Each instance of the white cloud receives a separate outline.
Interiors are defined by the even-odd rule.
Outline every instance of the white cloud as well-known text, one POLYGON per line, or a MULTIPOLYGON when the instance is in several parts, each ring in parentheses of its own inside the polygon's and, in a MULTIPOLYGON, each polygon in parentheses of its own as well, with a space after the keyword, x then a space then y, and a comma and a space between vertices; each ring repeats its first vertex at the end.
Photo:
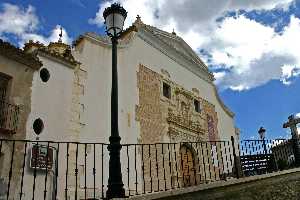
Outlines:
MULTIPOLYGON (((216 22, 216 19, 223 17, 227 11, 235 11, 242 9, 247 11, 256 10, 261 11, 275 9, 287 9, 290 4, 296 2, 292 0, 205 0, 200 1, 196 0, 142 0, 138 1, 130 0, 120 0, 120 2, 128 12, 128 17, 126 21, 126 26, 129 26, 134 20, 137 14, 141 15, 144 23, 149 24, 170 32, 175 28, 175 32, 179 35, 195 50, 204 49, 212 56, 210 59, 212 64, 217 67, 219 72, 215 73, 216 79, 216 83, 223 89, 229 88, 238 91, 250 89, 264 84, 273 79, 281 81, 287 85, 292 83, 291 79, 300 74, 300 61, 297 54, 300 50, 300 46, 295 44, 300 33, 300 20, 292 15, 290 24, 285 28, 281 34, 276 33, 273 27, 261 24, 242 15, 226 18, 220 22, 216 22)), ((89 21, 102 27, 103 23, 102 14, 105 8, 115 1, 107 1, 101 4, 95 18, 89 21)), ((199 56, 206 61, 209 60, 204 56, 199 56)))
POLYGON ((29 5, 27 9, 23 9, 15 5, 5 3, 2 5, 3 11, 0 15, 0 33, 12 33, 18 35, 20 35, 24 33, 24 32, 28 32, 36 30, 39 21, 35 14, 35 8, 29 5))
POLYGON ((128 12, 127 25, 128 25, 134 21, 137 14, 141 15, 145 23, 157 26, 160 28, 166 28, 173 20, 175 27, 170 28, 178 28, 182 33, 188 32, 192 29, 207 29, 202 25, 209 25, 215 21, 218 17, 222 16, 224 12, 240 9, 248 10, 259 9, 272 9, 276 7, 286 8, 294 0, 217 0, 195 0, 138 0, 140 1, 132 0, 112 0, 99 3, 99 11, 96 14, 95 18, 88 20, 92 23, 102 26, 104 21, 102 16, 104 9, 114 2, 120 2, 128 12))
MULTIPOLYGON (((29 40, 39 41, 45 44, 47 44, 52 41, 57 41, 59 36, 60 26, 58 25, 52 30, 50 36, 45 36, 37 33, 40 24, 39 19, 35 12, 35 8, 30 5, 26 8, 23 8, 13 4, 3 3, 0 12, 0 38, 7 39, 6 34, 12 34, 16 36, 19 40, 19 45, 21 46, 29 40)), ((71 39, 68 35, 65 29, 63 27, 63 36, 62 40, 67 43, 71 43, 71 39)))
POLYGON ((242 16, 226 18, 215 31, 211 35, 213 42, 206 43, 203 47, 209 52, 211 52, 212 58, 211 64, 222 66, 228 72, 216 82, 223 88, 230 88, 233 90, 246 90, 266 83, 271 80, 279 80, 287 85, 291 84, 291 77, 299 76, 300 64, 300 60, 298 52, 300 51, 299 46, 295 45, 297 37, 300 33, 300 20, 292 15, 290 24, 280 33, 276 33, 274 29, 263 25, 253 20, 248 19, 242 16))

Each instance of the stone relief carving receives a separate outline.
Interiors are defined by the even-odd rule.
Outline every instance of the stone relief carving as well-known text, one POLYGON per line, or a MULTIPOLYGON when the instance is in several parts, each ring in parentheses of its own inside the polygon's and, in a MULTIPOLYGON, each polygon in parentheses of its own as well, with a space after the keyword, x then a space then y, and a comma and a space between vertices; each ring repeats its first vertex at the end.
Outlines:
POLYGON ((170 75, 168 71, 164 69, 161 69, 161 73, 167 77, 170 78, 170 75))
POLYGON ((173 142, 189 141, 212 140, 218 140, 217 125, 217 114, 215 111, 214 105, 210 103, 193 92, 187 90, 170 80, 165 80, 163 75, 157 73, 142 65, 139 65, 139 71, 137 74, 138 78, 139 100, 140 104, 136 106, 136 120, 140 122, 141 128, 141 142, 148 141, 162 142, 163 135, 168 135, 173 142), (162 88, 161 86, 163 82, 170 84, 172 94, 171 95, 171 99, 166 100, 166 99, 162 97, 162 88), (195 99, 199 101, 202 109, 201 112, 196 112, 194 106, 194 101, 195 99))

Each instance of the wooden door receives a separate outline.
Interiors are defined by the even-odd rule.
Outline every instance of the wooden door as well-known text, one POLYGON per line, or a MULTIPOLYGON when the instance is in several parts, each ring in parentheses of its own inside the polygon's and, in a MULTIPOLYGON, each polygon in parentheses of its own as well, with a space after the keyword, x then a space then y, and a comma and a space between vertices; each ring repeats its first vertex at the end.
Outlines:
POLYGON ((196 181, 195 180, 195 159, 193 153, 190 148, 186 147, 187 146, 183 146, 180 148, 181 160, 181 167, 182 183, 184 187, 195 185, 196 181))

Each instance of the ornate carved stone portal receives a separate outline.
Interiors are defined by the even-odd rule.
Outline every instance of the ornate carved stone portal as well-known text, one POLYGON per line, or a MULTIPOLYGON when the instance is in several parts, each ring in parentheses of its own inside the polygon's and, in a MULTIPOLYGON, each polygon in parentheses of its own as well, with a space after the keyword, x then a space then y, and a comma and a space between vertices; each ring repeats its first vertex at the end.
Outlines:
POLYGON ((187 142, 205 140, 215 141, 219 139, 217 125, 218 121, 215 106, 207 101, 196 93, 188 90, 175 83, 162 74, 157 73, 140 64, 137 75, 139 98, 139 105, 136 106, 136 120, 140 122, 140 135, 142 143, 169 142, 187 142), (171 89, 171 98, 163 97, 162 86, 164 82, 169 85, 171 89), (195 110, 195 101, 200 102, 200 112, 195 110), (164 136, 168 136, 170 140, 168 141, 164 141, 164 136))

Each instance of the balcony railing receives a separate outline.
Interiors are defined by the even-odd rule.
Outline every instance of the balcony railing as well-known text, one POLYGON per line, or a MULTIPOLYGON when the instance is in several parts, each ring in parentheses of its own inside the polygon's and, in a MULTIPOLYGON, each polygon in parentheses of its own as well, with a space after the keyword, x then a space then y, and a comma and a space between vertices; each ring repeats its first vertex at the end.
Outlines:
POLYGON ((17 132, 19 116, 19 106, 11 104, 2 100, 0 100, 0 133, 4 133, 13 134, 17 132))
MULTIPOLYGON (((173 143, 139 144, 122 144, 121 158, 123 182, 127 197, 144 194, 163 191, 209 183, 209 182, 220 181, 276 171, 293 167, 292 151, 288 140, 244 140, 239 144, 231 140, 226 141, 208 141, 173 143)), ((10 140, 0 139, 0 188, 0 198, 13 199, 105 199, 108 180, 109 153, 107 149, 108 144, 100 143, 87 143, 17 140, 10 140)))

